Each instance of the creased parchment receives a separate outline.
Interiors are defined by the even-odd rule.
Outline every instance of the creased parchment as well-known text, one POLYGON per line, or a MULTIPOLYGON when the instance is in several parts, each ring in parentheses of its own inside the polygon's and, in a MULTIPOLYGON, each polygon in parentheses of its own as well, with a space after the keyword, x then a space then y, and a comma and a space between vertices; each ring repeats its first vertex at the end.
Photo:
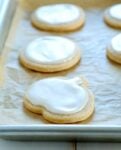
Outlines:
MULTIPOLYGON (((95 112, 93 116, 86 121, 81 123, 81 124, 112 125, 117 125, 121 124, 121 66, 112 62, 108 60, 105 53, 107 44, 109 43, 112 37, 120 32, 120 30, 110 28, 104 23, 103 18, 103 13, 105 9, 104 3, 106 7, 113 4, 121 1, 117 0, 118 1, 108 0, 108 1, 96 0, 99 2, 92 0, 91 4, 90 2, 91 0, 87 0, 84 4, 84 0, 79 3, 79 1, 74 1, 77 3, 82 4, 85 8, 86 16, 86 22, 83 28, 78 30, 78 31, 66 33, 56 33, 41 31, 32 26, 30 21, 30 17, 32 9, 38 6, 42 1, 35 0, 26 0, 26 4, 24 6, 24 1, 22 0, 21 4, 18 4, 17 9, 8 38, 6 42, 5 47, 1 56, 1 73, 0 104, 0 124, 7 124, 11 125, 18 124, 43 124, 48 123, 40 116, 31 113, 24 109, 22 104, 25 93, 30 84, 39 79, 48 77, 61 76, 74 77, 82 74, 88 79, 90 84, 90 88, 95 95, 95 112), (80 63, 71 69, 66 71, 50 74, 44 73, 40 73, 29 70, 21 66, 18 59, 19 53, 22 49, 25 49, 28 43, 37 38, 44 35, 58 35, 62 36, 67 37, 75 41, 81 48, 83 52, 83 55, 80 63), (100 1, 100 5, 96 7, 96 6, 100 1), (92 7, 94 4, 94 8, 92 7), (33 8, 31 6, 35 6, 33 8)), ((42 3, 46 4, 47 0, 42 3)), ((48 2, 53 2, 52 0, 48 2)))

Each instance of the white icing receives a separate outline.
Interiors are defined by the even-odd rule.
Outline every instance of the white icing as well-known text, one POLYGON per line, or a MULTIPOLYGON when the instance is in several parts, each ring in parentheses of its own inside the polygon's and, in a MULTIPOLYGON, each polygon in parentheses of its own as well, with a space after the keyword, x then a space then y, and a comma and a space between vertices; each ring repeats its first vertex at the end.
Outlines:
POLYGON ((59 114, 66 114, 75 113, 80 111, 87 105, 88 99, 88 95, 85 89, 77 84, 77 83, 71 80, 67 80, 60 78, 49 78, 47 79, 39 80, 32 85, 28 91, 27 96, 27 98, 32 104, 42 106, 48 110, 48 111, 59 114))
POLYGON ((110 15, 115 18, 121 20, 121 4, 117 4, 117 5, 112 6, 109 11, 110 15))
POLYGON ((112 42, 112 46, 114 50, 121 53, 121 34, 118 35, 113 38, 111 44, 112 42))
POLYGON ((79 78, 81 77, 76 77, 71 79, 68 81, 73 82, 79 85, 82 85, 84 81, 79 78))
POLYGON ((36 63, 53 63, 59 61, 64 61, 64 60, 73 56, 75 52, 76 48, 75 43, 68 39, 60 37, 54 36, 46 36, 35 40, 31 43, 28 46, 24 52, 26 58, 30 60, 35 62, 36 63))
POLYGON ((38 19, 38 20, 42 21, 41 20, 47 23, 52 24, 56 24, 56 25, 70 22, 75 20, 79 18, 80 14, 80 9, 77 7, 71 4, 57 4, 53 5, 49 5, 38 8, 35 12, 35 14, 38 19))

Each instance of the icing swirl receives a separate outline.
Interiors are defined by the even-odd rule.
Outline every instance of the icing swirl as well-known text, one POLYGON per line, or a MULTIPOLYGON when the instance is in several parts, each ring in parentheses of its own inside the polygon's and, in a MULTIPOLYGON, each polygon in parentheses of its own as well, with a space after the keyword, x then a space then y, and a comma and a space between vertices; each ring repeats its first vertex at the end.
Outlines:
POLYGON ((39 38, 30 43, 26 49, 25 48, 24 54, 27 59, 33 62, 38 63, 50 64, 58 62, 63 63, 64 60, 65 62, 65 59, 72 58, 76 51, 76 46, 74 42, 66 38, 55 36, 44 36, 46 37, 39 38))
POLYGON ((121 21, 121 4, 117 4, 117 5, 112 6, 109 11, 110 14, 113 18, 118 19, 121 21))
POLYGON ((35 15, 37 18, 37 19, 47 23, 56 25, 70 22, 75 20, 79 18, 80 14, 80 12, 79 8, 71 4, 54 4, 56 5, 51 5, 43 6, 39 8, 35 11, 35 15))
POLYGON ((116 51, 121 53, 121 34, 120 34, 116 36, 112 39, 111 45, 112 43, 112 48, 116 51))
POLYGON ((47 79, 43 79, 36 82, 30 87, 27 93, 26 97, 32 104, 44 107, 45 108, 49 111, 53 113, 60 114, 70 114, 78 112, 82 110, 87 104, 88 100, 88 96, 87 92, 84 88, 80 86, 75 82, 71 80, 66 80, 62 78, 49 78, 47 79))

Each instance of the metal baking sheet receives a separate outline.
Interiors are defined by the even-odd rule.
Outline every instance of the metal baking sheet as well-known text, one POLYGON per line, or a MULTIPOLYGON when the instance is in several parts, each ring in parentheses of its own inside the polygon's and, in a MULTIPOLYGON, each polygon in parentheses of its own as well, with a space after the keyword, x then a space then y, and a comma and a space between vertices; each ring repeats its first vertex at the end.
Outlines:
MULTIPOLYGON (((51 0, 49 1, 45 0, 44 2, 40 0, 22 0, 16 6, 15 4, 16 11, 9 21, 9 26, 11 22, 12 24, 6 41, 4 44, 4 49, 2 49, 1 60, 1 76, 3 77, 2 82, 0 89, 0 136, 6 138, 28 140, 30 139, 35 140, 49 140, 58 140, 62 139, 67 140, 110 140, 121 140, 121 89, 120 91, 121 83, 121 66, 110 61, 106 57, 105 53, 107 45, 113 36, 121 32, 120 30, 114 29, 106 25, 103 20, 103 16, 104 10, 109 6, 121 2, 121 0, 110 0, 106 1, 102 0, 80 0, 82 1, 76 0, 61 0, 57 1, 51 0), (31 113, 23 109, 22 103, 25 92, 29 85, 35 81, 42 78, 58 76, 65 76, 69 78, 77 76, 83 74, 89 81, 91 89, 95 95, 95 113, 87 120, 83 122, 77 124, 69 125, 63 125, 51 124, 43 119, 39 116, 31 113), (51 74, 41 73, 34 72, 24 68, 19 63, 18 59, 19 51, 25 48, 28 43, 34 39, 38 37, 44 35, 57 35, 64 36, 70 38, 76 42, 81 48, 83 52, 83 56, 81 62, 70 70, 65 71, 51 74), (63 33, 56 33, 41 31, 32 26, 30 20, 30 16, 32 11, 38 6, 53 3, 59 3, 62 2, 68 2, 83 6, 86 13, 86 22, 83 28, 73 32, 63 33)), ((7 10, 3 13, 7 13, 7 11, 13 12, 13 5, 6 5, 7 10)), ((7 33, 6 24, 1 28, 7 33)), ((13 2, 8 0, 8 4, 13 2)), ((7 17, 3 17, 4 20, 7 17)))
POLYGON ((16 2, 15 0, 9 1, 11 0, 4 0, 6 1, 0 0, 0 50, 2 51, 6 38, 8 34, 9 28, 11 24, 12 19, 14 14, 14 12, 16 8, 16 2))

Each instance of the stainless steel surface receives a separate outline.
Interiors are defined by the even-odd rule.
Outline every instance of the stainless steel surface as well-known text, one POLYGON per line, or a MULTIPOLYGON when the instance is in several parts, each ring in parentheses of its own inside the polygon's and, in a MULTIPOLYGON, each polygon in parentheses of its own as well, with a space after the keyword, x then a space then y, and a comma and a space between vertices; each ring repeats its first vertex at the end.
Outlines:
POLYGON ((47 125, 41 126, 43 125, 37 126, 33 126, 31 125, 27 126, 23 125, 17 126, 11 126, 7 125, 9 126, 1 126, 0 131, 0 136, 7 139, 20 140, 57 140, 76 141, 110 141, 114 142, 117 141, 121 141, 121 126, 91 126, 87 125, 83 126, 71 125, 47 125))
POLYGON ((6 38, 11 24, 15 9, 16 4, 15 0, 0 0, 0 52, 2 51, 4 44, 6 38))
MULTIPOLYGON (((120 141, 121 139, 121 125, 97 125, 54 125, 48 125, 50 124, 44 125, 45 124, 41 125, 0 125, 0 137, 5 138, 19 140, 19 139, 24 140, 31 140, 29 139, 36 140, 76 140, 101 141, 120 141)), ((10 1, 7 0, 7 4, 1 4, 4 5, 5 5, 6 11, 4 12, 2 24, 4 23, 1 27, 3 27, 1 29, 2 33, 3 31, 7 34, 6 30, 10 24, 11 23, 12 15, 13 14, 9 13, 11 17, 8 17, 11 19, 8 19, 8 24, 7 24, 3 21, 6 19, 5 14, 8 14, 9 11, 12 12, 15 8, 13 4, 14 4, 14 2, 9 0, 10 1)), ((1 43, 1 47, 3 47, 3 43, 1 43)))

